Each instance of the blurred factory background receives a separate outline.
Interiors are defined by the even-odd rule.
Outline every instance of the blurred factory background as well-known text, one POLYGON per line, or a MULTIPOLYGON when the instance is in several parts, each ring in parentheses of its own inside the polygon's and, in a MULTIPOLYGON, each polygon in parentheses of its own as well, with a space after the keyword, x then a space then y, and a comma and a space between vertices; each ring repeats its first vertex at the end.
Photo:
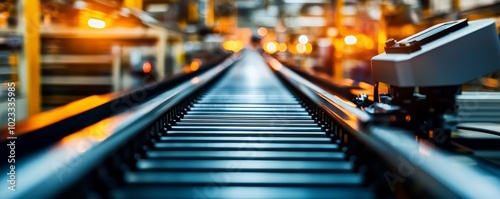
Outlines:
MULTIPOLYGON (((495 18, 500 25, 500 0, 39 0, 0 0, 0 81, 2 85, 0 92, 0 107, 7 107, 7 82, 16 82, 16 117, 22 119, 42 111, 48 110, 88 96, 128 90, 182 73, 196 71, 218 58, 248 48, 260 49, 291 65, 316 73, 322 73, 325 77, 342 84, 351 84, 359 82, 372 83, 370 71, 370 58, 384 51, 385 41, 389 38, 401 39, 437 23, 463 18, 471 20, 483 18, 495 18), (260 41, 252 45, 251 41, 260 41)), ((498 71, 465 85, 464 89, 479 91, 500 91, 498 71)), ((0 124, 6 123, 6 108, 0 108, 0 124)))

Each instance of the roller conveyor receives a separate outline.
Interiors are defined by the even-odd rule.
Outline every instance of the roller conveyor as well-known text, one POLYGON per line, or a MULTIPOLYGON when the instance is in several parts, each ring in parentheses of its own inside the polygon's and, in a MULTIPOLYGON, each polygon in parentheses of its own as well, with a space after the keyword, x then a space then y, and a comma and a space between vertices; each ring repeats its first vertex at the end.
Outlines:
MULTIPOLYGON (((500 175, 500 171, 477 157, 483 156, 491 162, 497 161, 497 154, 492 154, 489 148, 479 147, 473 153, 457 153, 430 146, 423 140, 416 140, 413 133, 403 129, 374 123, 372 116, 303 78, 287 68, 274 65, 268 67, 260 54, 247 50, 238 60, 231 58, 203 72, 172 82, 167 81, 118 97, 102 107, 97 107, 70 118, 30 130, 16 141, 30 147, 25 151, 20 148, 19 163, 16 167, 19 181, 30 182, 19 186, 22 190, 15 192, 0 191, 0 195, 11 198, 253 198, 409 198, 494 198, 499 195, 500 179, 490 177, 500 175), (142 101, 128 101, 141 91, 151 96, 142 101), (55 179, 57 187, 46 183, 55 179), (92 118, 94 123, 79 124, 92 118)), ((471 140, 461 133, 463 138, 454 138, 454 142, 467 144, 471 140)), ((20 124, 20 133, 35 120, 20 124)))
POLYGON ((349 161, 341 150, 313 120, 305 108, 301 106, 300 100, 285 87, 264 63, 258 54, 248 54, 240 63, 230 70, 221 80, 198 99, 184 117, 171 128, 143 157, 134 163, 134 170, 124 174, 125 185, 110 192, 111 196, 117 198, 151 197, 182 198, 306 198, 372 198, 374 193, 365 185, 364 174, 356 171, 353 162, 349 161))

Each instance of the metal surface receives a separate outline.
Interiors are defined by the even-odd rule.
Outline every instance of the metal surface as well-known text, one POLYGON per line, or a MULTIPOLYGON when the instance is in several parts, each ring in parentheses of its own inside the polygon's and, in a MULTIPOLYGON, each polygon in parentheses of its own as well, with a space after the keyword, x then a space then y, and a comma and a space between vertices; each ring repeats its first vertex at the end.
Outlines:
POLYGON ((496 92, 463 92, 462 94, 457 96, 458 114, 459 120, 461 123, 468 122, 493 122, 500 123, 500 93, 496 92))
MULTIPOLYGON (((276 72, 316 105, 322 107, 323 111, 334 119, 332 123, 335 131, 341 129, 349 133, 340 135, 346 144, 354 140, 371 150, 389 165, 383 175, 388 178, 388 173, 395 177, 400 177, 401 180, 394 183, 406 183, 406 179, 411 179, 418 184, 419 189, 426 190, 427 196, 453 198, 495 198, 500 195, 500 190, 495 187, 500 187, 500 179, 496 178, 496 174, 477 161, 464 156, 453 154, 435 147, 425 141, 417 142, 411 133, 401 129, 374 125, 370 124, 371 118, 367 113, 355 108, 352 103, 344 101, 316 86, 282 65, 272 65, 276 72), (404 172, 403 167, 411 168, 411 172, 404 172)), ((393 181, 387 180, 387 186, 394 188, 393 181)))
MULTIPOLYGON (((53 145, 36 150, 18 159, 23 164, 16 164, 16 177, 19 182, 23 182, 23 189, 15 192, 4 189, 0 189, 0 196, 7 198, 53 198, 79 180, 102 162, 125 143, 141 132, 144 127, 150 125, 152 121, 160 116, 200 88, 206 85, 216 77, 221 74, 232 65, 237 57, 237 54, 209 70, 157 95, 143 103, 136 102, 138 106, 118 107, 112 108, 117 114, 106 118, 73 133, 59 129, 59 133, 70 133, 53 145), (144 118, 152 118, 145 121, 144 118), (51 181, 55 183, 46 183, 51 181)), ((53 124, 45 122, 44 117, 57 114, 66 109, 75 108, 74 105, 64 107, 60 110, 42 114, 37 118, 31 118, 20 125, 24 125, 22 129, 26 135, 35 134, 33 138, 50 143, 46 138, 51 136, 39 131, 53 124)), ((98 103, 109 103, 111 96, 101 99, 97 95, 98 103)), ((69 121, 61 116, 57 116, 62 118, 58 123, 75 124, 74 121, 69 121)), ((1 182, 6 182, 7 174, 1 177, 1 182)), ((79 109, 65 114, 78 114, 79 109)), ((114 100, 121 100, 117 96, 114 100)), ((85 115, 83 111, 78 115, 85 115)), ((91 112, 99 112, 91 109, 91 112)), ((54 132, 50 132, 52 136, 54 136, 54 132)), ((23 139, 21 136, 18 140, 23 139)))
POLYGON ((239 151, 214 150, 206 151, 198 151, 176 150, 170 150, 166 151, 151 151, 147 152, 146 157, 151 158, 176 159, 230 159, 234 160, 247 159, 251 157, 255 160, 266 160, 270 159, 275 160, 303 160, 307 159, 318 160, 327 160, 325 159, 341 161, 345 159, 345 154, 342 152, 333 152, 329 151, 325 152, 312 151, 314 152, 300 151, 261 151, 257 150, 239 151))
MULTIPOLYGON (((262 172, 229 172, 224 175, 232 176, 230 183, 236 185, 257 185, 264 186, 268 185, 281 186, 334 186, 342 185, 345 186, 354 185, 358 185, 363 182, 363 178, 361 174, 347 173, 305 173, 283 172, 278 173, 262 172)), ((125 180, 129 183, 152 183, 173 184, 177 185, 186 184, 204 184, 213 182, 213 178, 211 174, 207 172, 185 172, 181 173, 175 172, 135 172, 125 174, 125 180)), ((321 165, 322 168, 327 165, 321 165)))
POLYGON ((160 185, 129 185, 113 191, 113 196, 117 198, 128 198, 132 199, 139 198, 158 198, 155 196, 161 196, 164 198, 170 198, 174 199, 183 198, 207 198, 230 199, 246 199, 250 198, 269 199, 281 199, 285 198, 290 199, 319 198, 337 199, 350 199, 369 198, 373 197, 373 193, 371 191, 364 188, 356 187, 338 187, 334 188, 326 187, 297 187, 293 186, 285 187, 246 186, 225 186, 225 181, 220 180, 220 186, 215 183, 206 183, 213 186, 171 186, 167 187, 160 185), (176 195, 172 195, 171 193, 177 193, 176 195))
POLYGON ((452 154, 415 141, 409 132, 399 129, 374 125, 370 116, 353 105, 325 91, 283 67, 276 72, 288 84, 283 84, 271 71, 256 52, 250 51, 231 68, 225 63, 154 96, 150 99, 99 121, 65 137, 52 146, 38 150, 22 158, 22 163, 16 169, 18 180, 23 182, 23 190, 15 193, 0 190, 1 197, 12 198, 47 198, 58 197, 67 198, 77 194, 89 198, 306 198, 372 198, 396 195, 406 187, 418 197, 423 196, 438 198, 493 198, 499 195, 500 181, 479 162, 456 154, 452 154), (393 181, 398 185, 398 191, 387 192, 393 181), (59 184, 47 183, 55 178, 59 184), (216 77, 221 77, 215 84, 211 84, 216 77), (391 179, 383 178, 388 172, 391 179))
POLYGON ((345 197, 358 197, 369 198, 373 197, 365 186, 364 174, 355 170, 354 162, 347 160, 345 154, 314 121, 306 110, 299 104, 299 100, 274 76, 256 52, 248 52, 238 65, 231 69, 226 76, 196 101, 183 117, 157 142, 152 145, 143 158, 138 160, 134 166, 137 170, 124 174, 127 190, 121 188, 111 192, 112 197, 127 198, 123 193, 144 191, 143 187, 151 185, 156 188, 142 193, 151 197, 156 197, 165 190, 169 190, 169 196, 175 198, 187 198, 196 197, 196 192, 183 189, 171 189, 172 186, 181 186, 193 188, 207 186, 218 182, 218 171, 228 177, 221 194, 208 195, 202 194, 202 198, 218 198, 237 197, 223 192, 245 186, 241 190, 243 194, 252 189, 262 192, 239 197, 255 198, 255 194, 262 198, 271 198, 294 197, 280 191, 293 187, 296 196, 319 197, 328 197, 320 194, 336 193, 338 187, 360 188, 361 192, 345 194, 345 197), (324 187, 318 190, 317 186, 324 187))

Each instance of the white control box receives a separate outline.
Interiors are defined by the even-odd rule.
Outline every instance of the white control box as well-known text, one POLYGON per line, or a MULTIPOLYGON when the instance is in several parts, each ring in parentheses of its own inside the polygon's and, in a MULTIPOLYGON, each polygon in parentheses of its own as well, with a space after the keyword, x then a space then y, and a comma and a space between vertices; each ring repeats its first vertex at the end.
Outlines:
POLYGON ((372 74, 374 81, 389 84, 393 86, 404 87, 427 87, 460 85, 486 74, 493 72, 500 69, 500 43, 494 19, 484 19, 473 21, 461 20, 439 24, 400 41, 390 40, 386 41, 386 52, 378 55, 372 58, 372 74))

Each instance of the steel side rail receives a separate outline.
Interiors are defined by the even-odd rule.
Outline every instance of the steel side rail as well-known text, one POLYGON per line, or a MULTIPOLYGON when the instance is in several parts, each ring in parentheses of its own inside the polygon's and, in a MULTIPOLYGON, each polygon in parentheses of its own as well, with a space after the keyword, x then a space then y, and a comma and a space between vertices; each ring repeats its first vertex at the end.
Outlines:
MULTIPOLYGON (((75 132, 84 128, 101 120, 127 110, 127 109, 150 99, 166 90, 171 89, 176 85, 200 75, 216 66, 224 60, 232 56, 224 55, 220 57, 215 57, 213 61, 204 63, 197 71, 189 73, 181 73, 175 74, 167 79, 162 80, 129 90, 99 95, 94 95, 75 101, 63 106, 31 116, 25 120, 16 122, 15 127, 15 134, 13 135, 6 125, 0 127, 0 144, 4 145, 9 143, 8 137, 17 136, 19 141, 24 143, 26 147, 20 147, 16 150, 16 154, 29 153, 36 148, 45 147, 57 141, 68 134, 68 132, 75 132)), ((237 56, 237 53, 231 57, 237 56)))
MULTIPOLYGON (((224 72, 237 60, 239 55, 234 55, 213 68, 140 104, 119 114, 109 117, 71 134, 52 145, 42 149, 16 160, 16 192, 7 189, 7 182, 9 175, 1 175, 1 185, 0 194, 1 198, 52 198, 75 183, 125 143, 167 111, 224 72)), ((21 142, 18 147, 23 147, 21 142)))
POLYGON ((496 198, 500 196, 500 177, 495 175, 480 167, 480 163, 472 159, 467 160, 467 164, 458 160, 457 155, 417 142, 411 133, 405 130, 386 126, 378 126, 371 123, 371 115, 357 108, 351 103, 343 100, 327 92, 303 78, 271 57, 268 64, 286 81, 309 98, 326 112, 354 138, 379 155, 393 170, 385 172, 387 186, 393 183, 404 183, 410 179, 421 187, 423 191, 429 192, 433 196, 437 198, 496 198))

